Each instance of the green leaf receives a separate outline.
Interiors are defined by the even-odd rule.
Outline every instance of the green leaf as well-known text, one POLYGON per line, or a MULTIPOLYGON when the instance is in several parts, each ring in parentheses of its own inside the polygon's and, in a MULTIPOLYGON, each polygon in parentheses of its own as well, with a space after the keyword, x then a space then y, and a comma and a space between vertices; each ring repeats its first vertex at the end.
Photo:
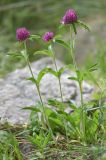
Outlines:
POLYGON ((37 35, 29 35, 31 36, 27 39, 33 40, 37 40, 41 38, 41 36, 37 35))
MULTIPOLYGON (((66 31, 67 33, 68 27, 68 26, 61 24, 60 26, 59 24, 58 31, 61 36, 61 37, 56 37, 57 39, 61 39, 62 36, 66 31)), ((55 38, 55 37, 54 36, 54 38, 55 38)))
POLYGON ((58 73, 52 69, 50 68, 48 68, 48 73, 49 73, 55 76, 56 77, 58 77, 58 73))
POLYGON ((27 78, 27 80, 29 80, 35 84, 37 84, 37 80, 35 78, 31 77, 27 78))
POLYGON ((61 34, 57 34, 54 38, 54 39, 58 39, 62 38, 62 35, 61 34))
POLYGON ((79 107, 75 105, 72 100, 67 102, 68 107, 69 107, 74 110, 77 110, 78 108, 79 107))
POLYGON ((55 42, 63 46, 68 49, 70 48, 70 45, 64 41, 60 39, 54 39, 54 43, 55 42))
POLYGON ((17 57, 22 58, 23 57, 21 53, 14 52, 10 52, 6 55, 13 57, 14 58, 19 58, 17 57))
POLYGON ((69 64, 65 66, 65 68, 71 70, 69 69, 73 69, 73 65, 71 64, 69 64))
POLYGON ((27 61, 28 55, 27 53, 26 55, 26 50, 22 50, 21 53, 21 54, 27 61))
POLYGON ((53 109, 46 107, 45 106, 45 111, 47 118, 48 116, 48 119, 51 114, 55 114, 56 112, 57 111, 53 111, 53 109))
POLYGON ((92 74, 93 73, 88 71, 88 76, 92 79, 93 83, 97 85, 100 90, 101 90, 101 88, 97 80, 92 74))
POLYGON ((99 63, 96 63, 94 64, 88 68, 89 73, 90 72, 92 72, 98 69, 96 68, 98 64, 99 63))
MULTIPOLYGON (((23 158, 22 159, 22 154, 19 148, 19 143, 16 138, 14 134, 9 132, 4 131, 0 131, 0 144, 3 144, 4 146, 4 150, 6 151, 5 154, 7 152, 11 154, 12 156, 12 154, 15 155, 16 159, 22 160, 23 158)), ((6 160, 9 160, 11 158, 7 157, 6 160)), ((1 156, 0 159, 2 158, 1 156)))
POLYGON ((62 23, 60 26, 59 24, 59 27, 57 28, 62 29, 65 27, 62 23))
POLYGON ((49 142, 51 138, 51 132, 49 132, 45 138, 44 140, 43 147, 44 149, 46 147, 49 142))
POLYGON ((40 140, 38 139, 38 135, 35 136, 37 137, 28 136, 27 138, 31 143, 35 145, 39 148, 41 148, 40 140))
POLYGON ((72 41, 71 39, 70 46, 71 50, 72 49, 73 52, 75 48, 75 39, 73 39, 72 41))
POLYGON ((77 81, 79 80, 75 77, 69 77, 67 78, 73 80, 77 81))
POLYGON ((52 45, 49 45, 48 48, 49 51, 53 52, 52 45))
POLYGON ((41 70, 38 75, 37 80, 38 84, 40 84, 40 82, 44 76, 44 75, 48 73, 48 68, 45 68, 41 70))
POLYGON ((65 67, 61 67, 58 72, 58 76, 60 77, 65 70, 65 67))
POLYGON ((47 67, 43 69, 39 72, 37 79, 37 83, 40 84, 40 82, 44 76, 45 74, 49 73, 55 76, 55 77, 59 77, 58 76, 57 72, 50 68, 47 68, 47 67))
POLYGON ((77 78, 79 82, 82 82, 83 80, 83 76, 84 76, 83 72, 82 72, 79 70, 76 71, 77 75, 77 78))
POLYGON ((0 130, 0 144, 2 142, 3 143, 8 142, 9 133, 6 131, 0 130))
POLYGON ((50 57, 53 57, 53 53, 49 50, 43 50, 41 51, 37 51, 33 54, 35 55, 39 54, 44 55, 46 55, 50 57))
POLYGON ((56 117, 58 116, 51 114, 53 115, 49 116, 49 119, 48 119, 51 124, 51 125, 53 129, 59 127, 57 128, 62 127, 64 128, 63 124, 60 118, 60 116, 56 117))
POLYGON ((31 107, 27 107, 21 108, 25 110, 30 110, 36 112, 41 112, 40 109, 34 107, 37 107, 35 106, 29 106, 31 107))
POLYGON ((61 102, 57 100, 53 99, 49 99, 48 102, 48 104, 58 108, 61 109, 65 108, 65 104, 64 104, 61 102))
POLYGON ((88 27, 84 22, 78 20, 77 22, 80 26, 89 31, 90 31, 89 25, 88 27))
POLYGON ((98 107, 94 107, 86 109, 87 112, 92 111, 100 110, 102 108, 106 108, 105 106, 100 107, 102 106, 98 107))
POLYGON ((77 32, 76 28, 75 23, 72 23, 73 29, 75 34, 77 34, 77 32))

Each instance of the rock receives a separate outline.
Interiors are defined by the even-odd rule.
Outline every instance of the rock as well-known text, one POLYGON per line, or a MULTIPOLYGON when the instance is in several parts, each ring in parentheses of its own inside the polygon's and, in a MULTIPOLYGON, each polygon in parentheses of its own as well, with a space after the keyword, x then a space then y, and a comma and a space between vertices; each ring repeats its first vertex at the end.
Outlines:
MULTIPOLYGON (((106 41, 106 17, 105 19, 102 17, 98 17, 98 18, 87 23, 87 25, 89 25, 91 30, 90 32, 80 27, 77 28, 77 33, 75 46, 75 50, 76 60, 79 65, 85 64, 91 58, 93 58, 95 60, 97 56, 99 50, 105 45, 106 41)), ((58 45, 57 46, 56 53, 60 53, 62 54, 57 54, 57 56, 60 60, 68 62, 71 62, 65 57, 67 56, 63 56, 68 52, 58 45)), ((67 32, 64 36, 64 39, 67 40, 70 38, 70 34, 68 33, 67 32)), ((71 60, 71 55, 69 57, 71 60)))
MULTIPOLYGON (((28 121, 29 111, 23 110, 22 109, 23 107, 28 106, 34 105, 39 99, 35 85, 30 82, 31 81, 26 80, 29 76, 30 78, 30 73, 27 67, 26 67, 22 69, 17 69, 17 70, 7 75, 3 80, 1 78, 0 83, 0 113, 1 121, 2 123, 7 120, 9 122, 13 124, 23 124, 27 122, 28 121)), ((80 104, 80 94, 78 84, 74 81, 68 79, 69 76, 74 74, 74 73, 66 71, 62 74, 61 80, 62 84, 62 90, 64 99, 64 103, 65 102, 69 100, 73 100, 76 104, 80 104)), ((46 104, 48 98, 54 98, 60 100, 60 94, 59 90, 58 81, 55 77, 50 74, 46 74, 43 78, 41 82, 41 86, 40 88, 42 95, 43 100, 46 104)), ((43 58, 38 61, 31 64, 32 69, 35 76, 36 77, 40 70, 47 66, 53 68, 55 67, 52 63, 51 59, 47 58, 43 58)), ((88 84, 89 83, 84 82, 83 87, 83 93, 84 97, 87 101, 91 99, 91 96, 94 90, 94 88, 88 84)), ((64 65, 59 61, 57 59, 57 64, 58 68, 62 67, 64 65)))
POLYGON ((76 43, 76 58, 78 63, 81 64, 83 63, 84 65, 85 59, 87 63, 88 58, 93 55, 94 57, 93 56, 94 60, 97 55, 98 51, 98 50, 101 46, 102 44, 103 46, 103 41, 105 44, 106 30, 106 19, 98 18, 98 21, 97 19, 90 22, 89 24, 91 31, 92 32, 89 32, 83 29, 79 30, 78 31, 76 43))

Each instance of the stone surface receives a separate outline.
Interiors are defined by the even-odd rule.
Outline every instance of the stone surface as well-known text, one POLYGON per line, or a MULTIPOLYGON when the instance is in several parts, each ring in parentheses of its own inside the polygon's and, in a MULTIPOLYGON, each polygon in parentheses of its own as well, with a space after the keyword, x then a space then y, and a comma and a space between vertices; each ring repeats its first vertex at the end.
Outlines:
MULTIPOLYGON (((102 17, 98 17, 97 19, 93 19, 89 22, 87 22, 87 25, 89 25, 91 30, 91 32, 88 31, 80 27, 77 27, 77 33, 75 47, 75 53, 77 62, 79 65, 84 64, 85 64, 85 61, 89 60, 89 58, 93 57, 94 63, 96 63, 95 59, 96 59, 98 51, 99 51, 102 45, 102 48, 104 43, 105 45, 106 41, 106 18, 102 17)), ((57 56, 60 60, 65 61, 63 60, 70 62, 70 59, 69 61, 67 60, 69 59, 65 58, 65 54, 67 54, 66 50, 64 50, 64 48, 57 45, 57 49, 56 50, 57 56)), ((64 34, 64 39, 67 40, 70 38, 70 35, 68 31, 67 34, 64 34)), ((69 56, 70 58, 71 60, 71 56, 69 56)))
MULTIPOLYGON (((6 120, 11 123, 14 124, 21 124, 26 123, 28 119, 29 111, 22 110, 23 107, 33 105, 39 100, 37 93, 36 87, 30 81, 26 80, 29 76, 30 78, 30 73, 27 67, 26 67, 22 69, 17 69, 17 70, 7 75, 4 79, 0 79, 0 114, 1 122, 3 122, 6 120)), ((74 81, 68 79, 69 76, 74 74, 74 73, 66 71, 62 74, 61 80, 63 96, 65 101, 69 100, 73 100, 75 103, 80 104, 80 94, 78 84, 74 81)), ((59 92, 58 81, 55 77, 50 74, 46 74, 48 75, 45 75, 41 82, 41 86, 40 88, 42 95, 43 100, 46 104, 48 98, 54 98, 60 100, 60 96, 59 92)), ((54 68, 54 65, 52 65, 52 61, 48 58, 43 58, 31 64, 33 72, 35 76, 36 77, 39 71, 45 67, 47 66, 53 68, 54 68)), ((89 83, 84 82, 83 85, 83 91, 84 99, 88 101, 89 100, 91 99, 91 94, 93 93, 94 89, 93 87, 88 84, 89 83)), ((57 61, 58 68, 62 67, 64 65, 59 61, 57 61)))

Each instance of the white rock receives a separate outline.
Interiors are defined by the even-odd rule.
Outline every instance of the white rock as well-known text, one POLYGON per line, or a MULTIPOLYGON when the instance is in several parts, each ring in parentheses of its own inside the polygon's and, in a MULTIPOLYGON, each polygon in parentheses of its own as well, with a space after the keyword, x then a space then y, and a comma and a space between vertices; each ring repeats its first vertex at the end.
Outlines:
MULTIPOLYGON (((37 91, 35 85, 31 82, 25 79, 29 77, 30 77, 30 73, 27 67, 23 68, 25 69, 19 69, 7 75, 4 80, 0 80, 0 117, 3 121, 6 120, 11 123, 14 124, 22 124, 28 121, 29 111, 24 110, 23 112, 22 107, 34 105, 39 99, 37 91)), ((68 79, 68 77, 72 75, 74 73, 70 72, 64 72, 62 75, 61 80, 62 86, 63 98, 65 102, 71 100, 73 100, 76 104, 80 104, 80 95, 79 88, 76 82, 68 79)), ((41 82, 41 86, 40 88, 42 95, 43 100, 46 104, 49 98, 56 98, 54 99, 60 100, 60 93, 58 84, 58 80, 52 75, 50 74, 46 74, 43 78, 41 82)), ((54 68, 54 66, 52 63, 51 59, 47 58, 43 58, 38 61, 31 64, 33 72, 36 77, 39 72, 39 71, 45 67, 49 67, 54 68)), ((86 100, 90 100, 91 98, 91 94, 93 93, 94 89, 93 87, 88 84, 89 83, 84 82, 83 87, 84 85, 84 90, 83 94, 86 100)), ((59 69, 61 67, 64 65, 59 61, 57 61, 57 65, 59 69)))

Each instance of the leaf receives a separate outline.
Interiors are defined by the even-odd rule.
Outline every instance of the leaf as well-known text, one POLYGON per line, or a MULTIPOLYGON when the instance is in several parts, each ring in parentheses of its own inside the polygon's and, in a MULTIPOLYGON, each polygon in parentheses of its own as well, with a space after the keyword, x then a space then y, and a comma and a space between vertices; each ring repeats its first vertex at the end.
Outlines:
POLYGON ((62 35, 61 34, 57 34, 54 38, 53 41, 54 39, 58 39, 62 38, 62 35))
MULTIPOLYGON (((19 148, 19 143, 16 138, 14 134, 6 131, 0 131, 0 143, 1 145, 4 144, 4 149, 8 154, 9 152, 12 156, 12 153, 14 153, 15 157, 20 160, 24 159, 22 157, 22 156, 21 152, 19 148)), ((7 159, 10 157, 5 158, 7 159)), ((0 158, 1 160, 1 156, 0 158)))
POLYGON ((47 117, 50 118, 48 117, 52 114, 56 114, 56 110, 55 112, 53 109, 46 107, 45 108, 45 112, 47 117))
POLYGON ((95 68, 93 68, 88 71, 91 72, 98 70, 95 68))
POLYGON ((54 39, 54 43, 55 42, 63 46, 64 46, 64 47, 69 49, 70 48, 69 44, 64 41, 60 39, 54 39))
POLYGON ((19 57, 23 57, 21 53, 13 52, 9 52, 7 55, 12 57, 15 58, 19 57))
POLYGON ((79 80, 75 77, 69 77, 67 78, 73 80, 77 81, 79 80))
POLYGON ((21 53, 21 54, 25 59, 27 62, 28 54, 26 54, 26 50, 22 50, 21 53))
POLYGON ((65 106, 63 103, 57 100, 53 99, 49 99, 48 102, 48 104, 59 108, 59 109, 63 109, 65 106))
POLYGON ((92 79, 93 83, 97 85, 100 90, 101 90, 101 88, 98 82, 94 76, 93 77, 92 72, 88 72, 89 77, 92 79))
POLYGON ((40 142, 38 138, 38 135, 35 136, 37 137, 28 136, 27 138, 31 143, 35 145, 39 148, 41 148, 41 146, 40 142))
POLYGON ((56 118, 53 114, 48 118, 50 119, 48 119, 51 124, 51 125, 53 129, 59 127, 57 128, 62 127, 64 128, 64 127, 61 120, 59 116, 57 117, 56 115, 56 118))
POLYGON ((79 70, 76 71, 77 75, 77 78, 79 82, 82 82, 83 80, 83 74, 84 76, 83 72, 82 72, 79 70))
POLYGON ((45 137, 43 145, 43 148, 45 148, 49 142, 51 137, 51 133, 50 131, 46 137, 45 137))
POLYGON ((40 109, 36 108, 34 107, 36 106, 29 106, 31 107, 27 107, 21 108, 25 110, 30 110, 36 112, 41 112, 40 109))
POLYGON ((94 64, 88 68, 89 73, 90 72, 92 72, 98 69, 96 68, 98 64, 99 63, 96 63, 94 64))
POLYGON ((38 75, 37 80, 37 81, 39 85, 41 80, 44 76, 44 75, 48 73, 48 68, 45 68, 41 70, 38 75))
POLYGON ((65 70, 65 67, 61 67, 58 72, 58 76, 60 77, 65 70))
POLYGON ((37 82, 39 84, 41 80, 44 76, 45 74, 50 73, 56 77, 58 77, 58 76, 57 72, 50 68, 46 68, 48 67, 45 68, 40 71, 38 75, 37 82))
MULTIPOLYGON (((58 30, 61 35, 67 31, 68 30, 68 26, 61 24, 60 26, 59 24, 58 30)), ((62 35, 61 37, 56 37, 57 39, 61 39, 62 35)), ((55 37, 54 36, 54 38, 55 38, 55 37)))
POLYGON ((37 84, 37 80, 35 78, 31 77, 27 78, 27 80, 29 80, 35 84, 37 84))
POLYGON ((41 36, 37 35, 29 35, 31 36, 27 39, 33 40, 37 40, 41 38, 41 36))
POLYGON ((48 47, 48 50, 52 52, 53 52, 53 49, 51 43, 48 47))
POLYGON ((65 27, 62 23, 60 26, 59 24, 59 27, 57 28, 62 29, 65 27))
POLYGON ((102 108, 106 108, 105 106, 100 107, 102 106, 98 107, 94 107, 86 109, 87 112, 91 111, 95 111, 99 109, 100 110, 102 108))
POLYGON ((76 28, 75 23, 72 23, 73 29, 75 34, 77 34, 77 32, 76 28))
POLYGON ((6 131, 1 130, 0 133, 0 144, 2 142, 3 143, 8 142, 9 133, 6 131))
POLYGON ((56 77, 58 77, 58 73, 52 69, 50 68, 48 68, 48 73, 49 73, 55 76, 56 77))
POLYGON ((67 113, 63 110, 59 110, 57 111, 58 113, 58 117, 59 115, 62 120, 64 118, 62 117, 67 118, 68 113, 67 113))
POLYGON ((83 24, 83 22, 78 20, 77 22, 80 26, 89 31, 90 31, 89 25, 88 27, 84 22, 83 24))
POLYGON ((35 55, 39 54, 44 55, 46 55, 50 57, 53 57, 53 53, 49 50, 43 50, 41 51, 37 51, 33 54, 35 55))
POLYGON ((73 109, 73 111, 78 109, 78 107, 74 104, 76 103, 72 101, 74 100, 71 100, 67 102, 68 106, 72 109, 73 109))
POLYGON ((64 67, 67 69, 73 69, 73 65, 71 64, 69 64, 64 67))

